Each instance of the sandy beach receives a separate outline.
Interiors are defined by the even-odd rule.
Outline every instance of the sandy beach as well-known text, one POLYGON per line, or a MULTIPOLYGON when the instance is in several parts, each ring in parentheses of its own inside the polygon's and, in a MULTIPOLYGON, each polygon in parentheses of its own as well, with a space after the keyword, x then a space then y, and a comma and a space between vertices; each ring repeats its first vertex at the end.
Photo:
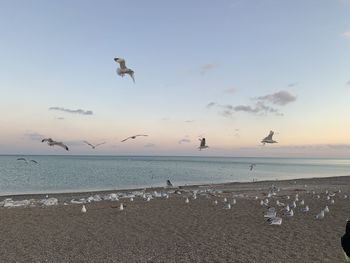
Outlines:
MULTIPOLYGON (((111 192, 59 194, 48 195, 58 199, 58 205, 25 207, 0 208, 1 221, 0 228, 1 249, 0 262, 344 262, 344 257, 340 242, 340 238, 344 231, 346 219, 350 216, 350 202, 344 195, 350 195, 350 176, 344 177, 322 178, 246 183, 236 183, 202 186, 181 187, 181 193, 173 193, 175 189, 146 189, 146 193, 161 192, 169 192, 169 198, 154 198, 148 202, 141 197, 135 197, 133 202, 126 198, 115 201, 104 200, 97 202, 86 203, 87 213, 81 213, 82 204, 71 204, 70 200, 84 198, 98 194, 102 196, 111 192), (259 203, 268 195, 272 183, 281 190, 270 198, 270 205, 276 207, 280 216, 280 208, 275 205, 276 200, 290 204, 298 192, 299 200, 304 199, 311 210, 307 213, 300 212, 300 206, 294 209, 295 214, 292 218, 283 217, 282 226, 272 226, 267 223, 263 216, 267 209, 259 203), (327 204, 330 210, 323 220, 316 220, 314 216, 322 210, 327 204), (334 204, 327 200, 325 190, 336 193, 334 197, 334 204), (224 197, 231 203, 236 199, 237 203, 232 205, 232 209, 224 209, 224 197), (198 190, 197 199, 193 199, 192 190, 198 190), (127 207, 122 211, 118 210, 121 202, 127 207), (206 194, 203 189, 211 189, 206 194), (191 202, 185 203, 187 196, 191 202), (213 204, 216 199, 218 204, 213 204)), ((45 195, 29 195, 25 196, 12 196, 13 200, 36 199, 43 199, 45 195)), ((0 199, 2 201, 9 196, 0 199)))

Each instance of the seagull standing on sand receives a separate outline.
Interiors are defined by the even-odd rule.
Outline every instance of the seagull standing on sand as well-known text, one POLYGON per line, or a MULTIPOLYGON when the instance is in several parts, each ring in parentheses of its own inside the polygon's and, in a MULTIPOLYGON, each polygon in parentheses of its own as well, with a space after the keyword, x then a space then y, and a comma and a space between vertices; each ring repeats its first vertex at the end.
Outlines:
POLYGON ((323 210, 318 214, 316 215, 316 219, 320 220, 324 218, 324 210, 323 210))
POLYGON ((210 147, 206 145, 206 139, 204 138, 200 139, 199 138, 200 144, 200 145, 198 149, 201 150, 207 148, 208 148, 210 147))
POLYGON ((268 218, 267 221, 267 223, 268 221, 270 225, 281 225, 282 223, 282 218, 280 217, 270 217, 272 218, 268 218))
POLYGON ((104 144, 107 142, 104 142, 94 145, 90 143, 87 141, 83 141, 84 143, 88 145, 93 149, 94 149, 99 146, 104 144))
POLYGON ((301 210, 303 212, 308 212, 309 211, 309 207, 307 204, 304 209, 303 207, 301 210))
POLYGON ((81 211, 82 213, 86 213, 87 210, 86 209, 85 205, 83 205, 81 211))
POLYGON ((286 205, 278 200, 276 200, 276 205, 279 206, 284 206, 286 205))
POLYGON ((294 212, 292 208, 289 212, 285 212, 284 215, 288 217, 293 217, 294 216, 294 212))
POLYGON ((136 137, 143 136, 149 136, 147 135, 134 135, 129 137, 128 137, 121 141, 122 142, 124 142, 130 139, 136 139, 136 137))
POLYGON ((269 135, 262 140, 261 143, 263 143, 264 146, 267 142, 268 143, 270 144, 275 143, 279 143, 276 141, 272 139, 274 138, 272 138, 274 134, 274 132, 272 131, 270 131, 269 135))
POLYGON ((69 151, 69 150, 68 146, 63 143, 64 142, 59 142, 55 141, 51 138, 45 138, 40 142, 48 142, 46 143, 50 146, 54 146, 56 145, 61 147, 68 151, 69 151))
POLYGON ((226 203, 224 207, 224 209, 231 209, 231 204, 230 203, 226 203))
POLYGON ((125 74, 128 74, 132 79, 135 84, 134 71, 126 67, 125 60, 122 58, 114 58, 114 61, 118 63, 120 67, 117 70, 117 74, 122 77, 124 77, 125 74))
POLYGON ((272 218, 276 217, 276 212, 275 208, 271 207, 272 208, 269 208, 267 212, 264 216, 266 218, 272 218))

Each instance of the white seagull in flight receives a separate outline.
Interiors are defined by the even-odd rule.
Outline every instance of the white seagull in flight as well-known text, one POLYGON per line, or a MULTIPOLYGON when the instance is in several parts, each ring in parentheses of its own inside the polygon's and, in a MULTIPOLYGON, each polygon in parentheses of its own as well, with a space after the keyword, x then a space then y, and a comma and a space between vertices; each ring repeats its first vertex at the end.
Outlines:
MULTIPOLYGON (((25 158, 21 157, 16 159, 19 161, 23 161, 27 163, 28 165, 28 160, 25 158)), ((39 163, 35 160, 31 160, 29 161, 37 164, 39 163)))
POLYGON ((257 165, 255 164, 250 164, 249 168, 250 166, 250 171, 254 170, 252 169, 257 165))
POLYGON ((68 151, 69 151, 69 150, 68 146, 63 143, 64 142, 59 142, 55 141, 51 138, 45 138, 41 141, 44 142, 48 142, 46 143, 50 146, 54 146, 56 145, 61 147, 68 151))
POLYGON ((200 139, 199 138, 200 144, 200 145, 198 149, 201 150, 207 148, 208 148, 210 147, 206 145, 206 139, 204 138, 200 139))
POLYGON ((272 139, 272 138, 274 134, 274 132, 272 131, 270 131, 269 135, 262 140, 261 143, 263 143, 265 146, 265 143, 278 143, 278 142, 272 139))
POLYGON ((124 142, 130 139, 136 139, 136 137, 143 136, 149 136, 147 135, 135 135, 131 136, 127 138, 126 138, 120 142, 124 142))
POLYGON ((99 146, 104 144, 107 142, 104 142, 94 145, 88 142, 89 141, 84 141, 84 143, 85 143, 91 147, 93 149, 94 149, 99 146))
POLYGON ((122 77, 124 77, 125 74, 127 74, 132 78, 134 83, 135 83, 134 75, 134 71, 133 70, 126 67, 125 60, 122 58, 114 58, 115 62, 119 63, 120 67, 117 70, 117 74, 122 77))

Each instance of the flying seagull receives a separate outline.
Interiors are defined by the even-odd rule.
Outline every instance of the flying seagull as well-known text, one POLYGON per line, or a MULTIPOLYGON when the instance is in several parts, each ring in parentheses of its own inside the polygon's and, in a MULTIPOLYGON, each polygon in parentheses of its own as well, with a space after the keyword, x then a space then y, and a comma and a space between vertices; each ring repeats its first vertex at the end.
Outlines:
POLYGON ((167 187, 173 187, 173 185, 170 180, 168 180, 166 181, 167 187))
POLYGON ((200 143, 200 145, 198 149, 200 150, 210 147, 206 145, 206 139, 204 138, 201 139, 199 139, 200 143))
POLYGON ((250 171, 254 170, 252 169, 257 165, 255 164, 250 164, 249 168, 250 166, 250 171))
POLYGON ((143 136, 149 136, 147 135, 133 135, 135 136, 131 136, 127 138, 126 138, 120 142, 124 142, 130 139, 136 139, 136 137, 143 136))
POLYGON ((50 146, 54 146, 56 145, 61 147, 68 151, 69 151, 68 145, 67 147, 63 142, 59 142, 55 141, 51 138, 45 138, 41 141, 44 142, 48 142, 46 143, 50 146))
MULTIPOLYGON (((27 163, 28 165, 28 160, 26 158, 20 157, 22 158, 17 158, 18 161, 23 161, 27 163)), ((37 164, 38 162, 35 160, 31 160, 29 161, 37 164)))
POLYGON ((93 149, 94 149, 99 146, 104 144, 107 142, 104 142, 94 145, 90 143, 87 141, 82 141, 91 147, 93 149))
POLYGON ((265 143, 278 143, 278 142, 272 139, 272 138, 274 134, 274 132, 272 131, 270 131, 269 135, 262 140, 261 143, 263 143, 265 146, 265 143))
POLYGON ((22 158, 17 158, 17 161, 23 161, 27 163, 28 165, 28 162, 26 158, 24 158, 20 157, 22 158))
POLYGON ((134 71, 126 67, 125 60, 122 58, 114 58, 114 61, 118 63, 120 67, 117 70, 117 74, 122 77, 126 74, 130 75, 130 76, 133 80, 134 84, 135 82, 134 75, 134 71))

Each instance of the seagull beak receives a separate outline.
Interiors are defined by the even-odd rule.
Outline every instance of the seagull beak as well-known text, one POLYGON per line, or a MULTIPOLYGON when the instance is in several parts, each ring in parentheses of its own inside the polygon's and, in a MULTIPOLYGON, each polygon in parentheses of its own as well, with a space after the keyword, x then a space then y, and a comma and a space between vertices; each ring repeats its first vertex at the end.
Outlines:
POLYGON ((114 62, 115 60, 117 62, 119 58, 114 58, 114 62))

